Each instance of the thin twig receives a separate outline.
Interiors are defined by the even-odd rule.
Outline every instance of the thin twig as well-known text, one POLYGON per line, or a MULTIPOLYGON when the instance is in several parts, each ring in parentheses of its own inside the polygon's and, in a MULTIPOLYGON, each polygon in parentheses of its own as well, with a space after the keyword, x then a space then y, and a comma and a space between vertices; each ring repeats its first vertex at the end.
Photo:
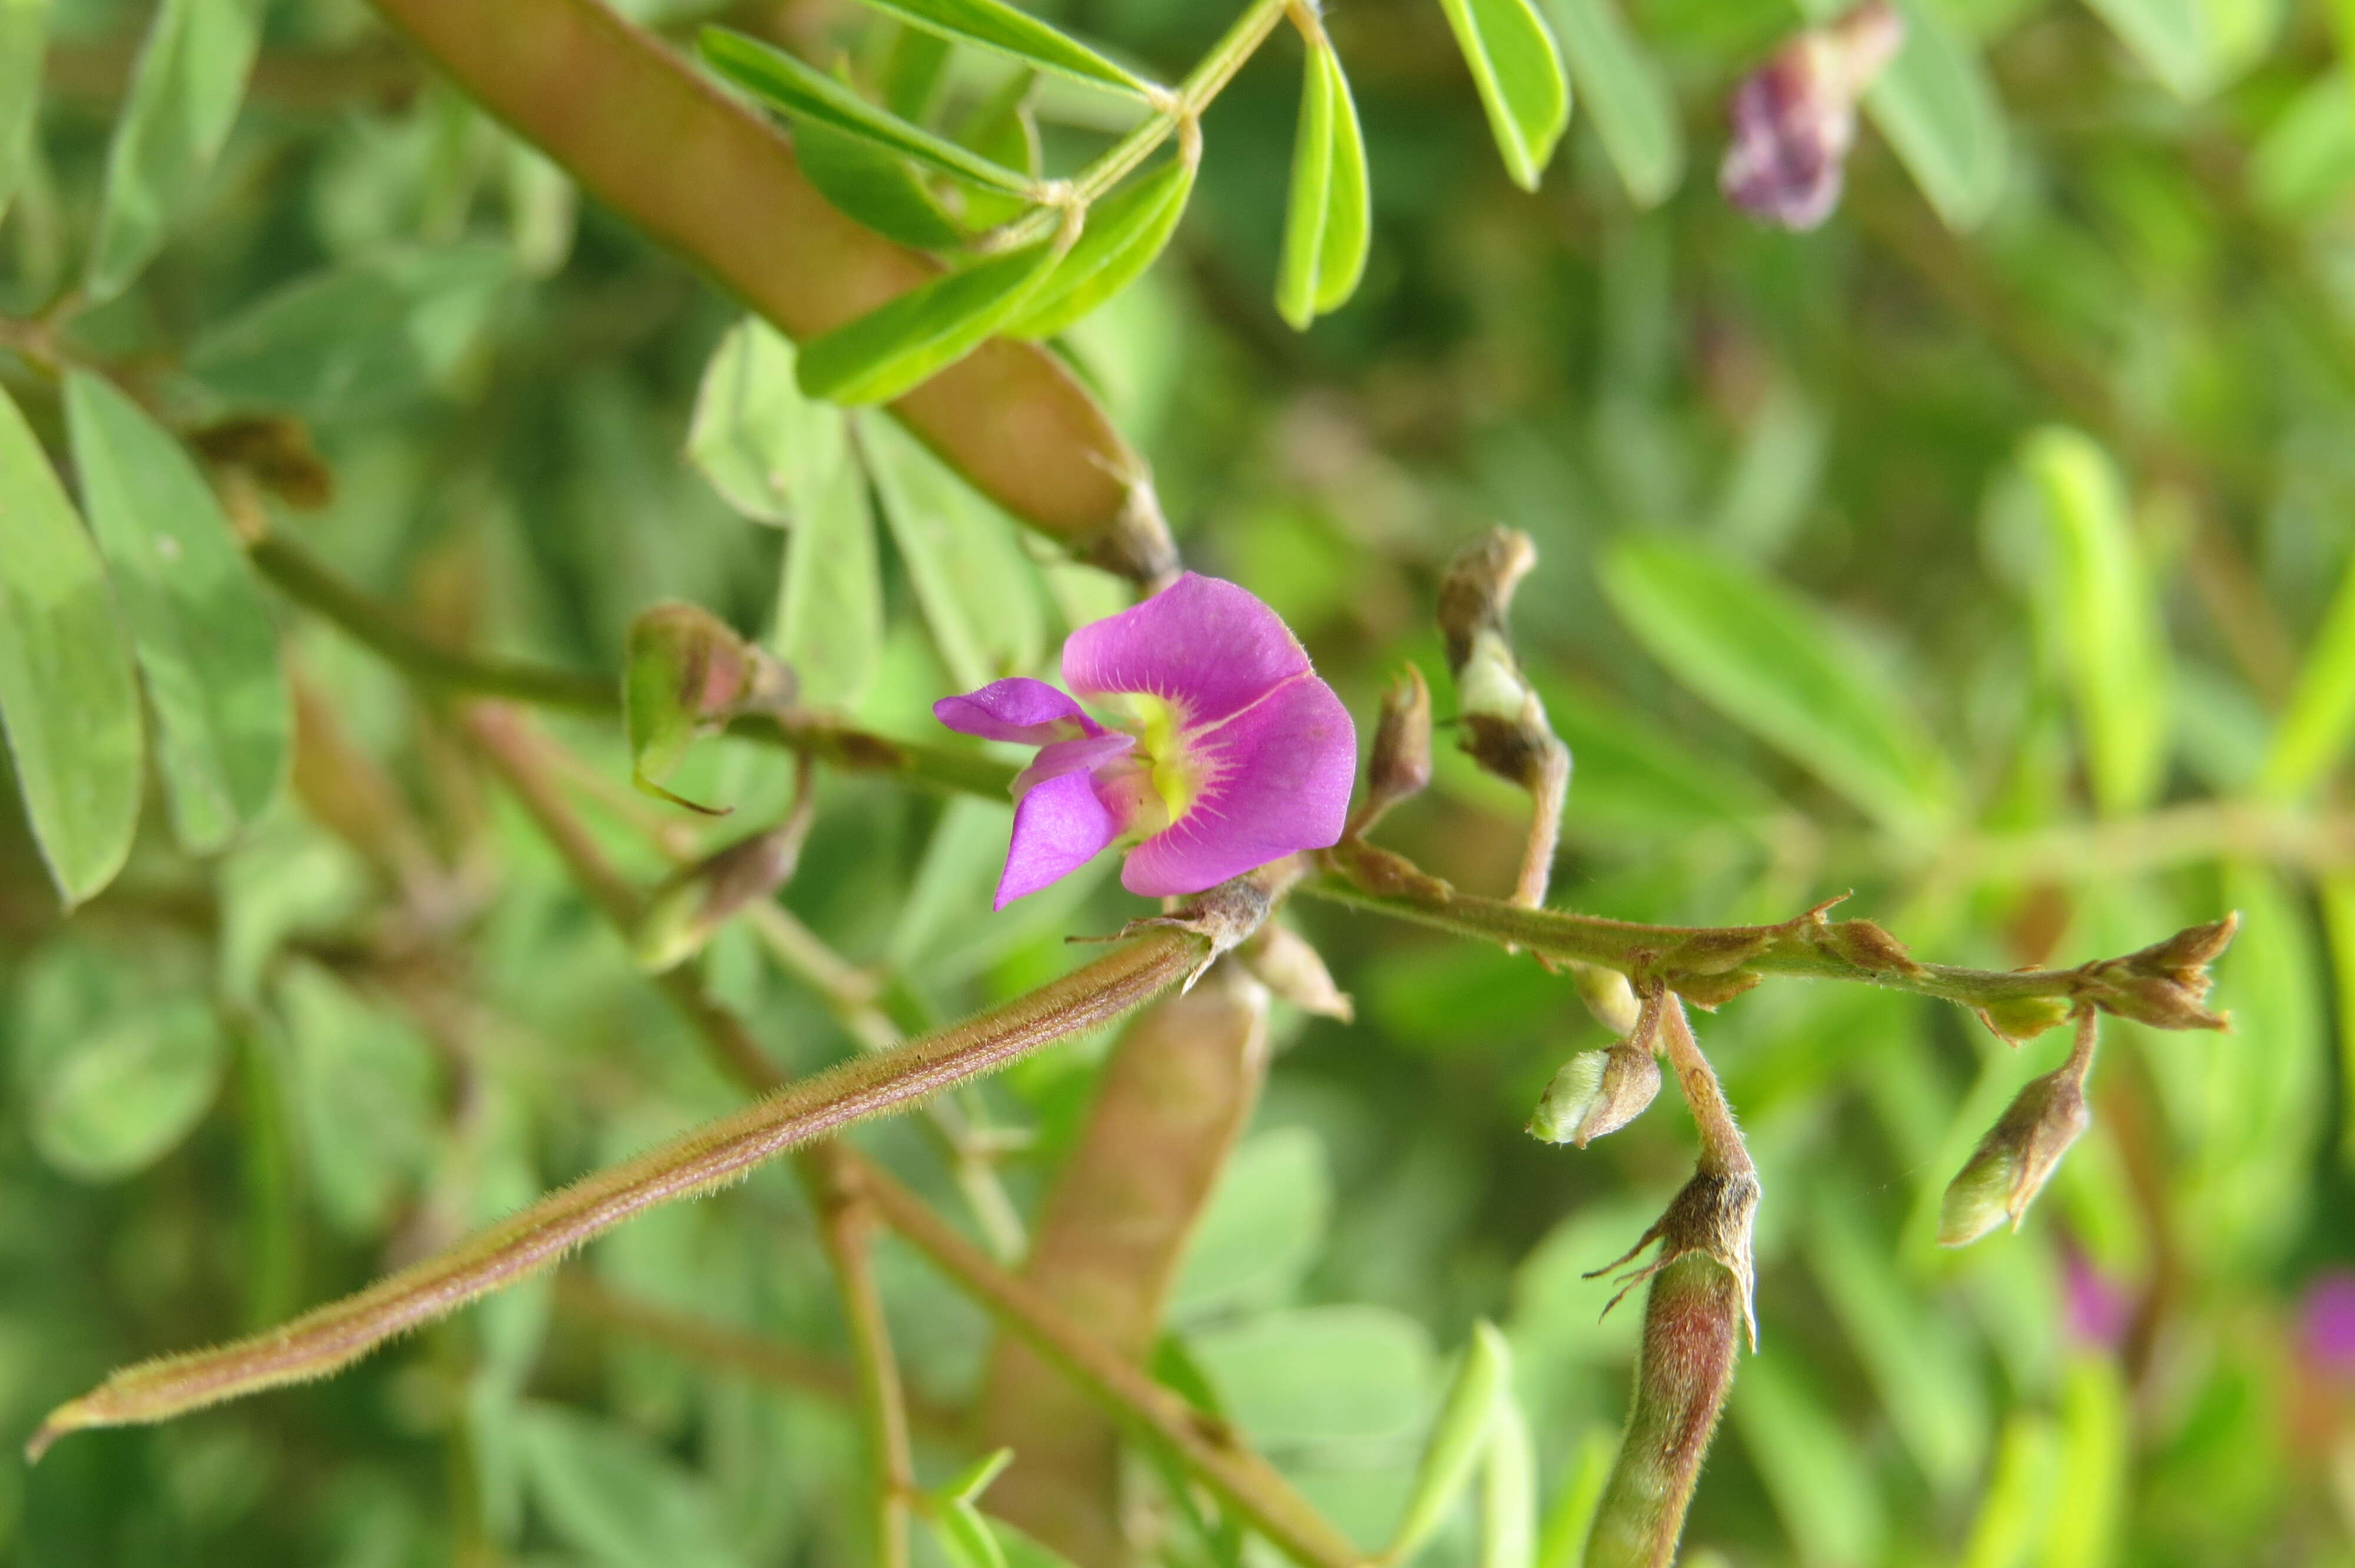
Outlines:
MULTIPOLYGON (((289 598, 325 619, 430 690, 447 694, 502 698, 548 708, 601 715, 620 715, 620 679, 520 662, 482 657, 450 649, 415 629, 401 615, 344 579, 284 536, 271 535, 252 544, 250 556, 257 568, 289 598)), ((790 748, 845 770, 891 773, 934 788, 1006 800, 1015 770, 977 752, 892 739, 837 723, 820 713, 748 715, 732 726, 730 734, 790 748)))
POLYGON ((857 1405, 868 1458, 874 1563, 879 1568, 906 1568, 910 1561, 910 1505, 916 1490, 903 1387, 873 1266, 871 1240, 873 1222, 855 1170, 838 1145, 812 1150, 813 1183, 820 1214, 819 1234, 834 1269, 857 1373, 857 1405))

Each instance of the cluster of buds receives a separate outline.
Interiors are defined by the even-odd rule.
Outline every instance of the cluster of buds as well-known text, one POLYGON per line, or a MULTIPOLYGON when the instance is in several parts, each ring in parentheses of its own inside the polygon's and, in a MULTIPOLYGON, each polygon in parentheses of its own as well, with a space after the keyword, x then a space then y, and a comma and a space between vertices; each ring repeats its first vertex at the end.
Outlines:
POLYGON ((1855 138, 1857 101, 1894 57, 1902 40, 1903 24, 1888 0, 1868 0, 1833 23, 1802 32, 1739 83, 1731 103, 1732 141, 1720 169, 1720 188, 1730 203, 1764 221, 1797 231, 1816 228, 1827 218, 1840 196, 1846 161, 1855 138))
POLYGON ((2204 1005, 2213 980, 2207 967, 2223 951, 2237 928, 2238 914, 2229 914, 2218 921, 2184 929, 2160 942, 2124 957, 2086 966, 2082 973, 2102 1006, 2122 1017, 2162 1029, 2225 1029, 2230 1020, 2204 1005))
POLYGON ((2015 1230, 2072 1144, 2088 1128, 2092 1118, 2084 1095, 2098 1034, 2097 1013, 2088 1007, 2078 1014, 2075 1044, 2062 1065, 2029 1082, 1986 1135, 1945 1192, 1940 1214, 1939 1245, 1950 1247, 1965 1245, 1982 1237, 2008 1220, 2015 1230))
POLYGON ((722 730, 736 718, 754 713, 780 713, 791 707, 796 690, 792 673, 766 652, 744 639, 707 610, 691 604, 666 601, 643 611, 630 625, 624 644, 623 711, 636 786, 649 793, 707 815, 725 815, 726 811, 683 799, 664 787, 694 740, 722 730))
POLYGON ((1537 561, 1534 545, 1526 533, 1494 526, 1456 553, 1441 579, 1437 618, 1457 694, 1461 748, 1486 770, 1531 792, 1541 816, 1550 803, 1557 819, 1570 771, 1570 755, 1550 729, 1543 705, 1514 657, 1506 620, 1515 588, 1537 561))

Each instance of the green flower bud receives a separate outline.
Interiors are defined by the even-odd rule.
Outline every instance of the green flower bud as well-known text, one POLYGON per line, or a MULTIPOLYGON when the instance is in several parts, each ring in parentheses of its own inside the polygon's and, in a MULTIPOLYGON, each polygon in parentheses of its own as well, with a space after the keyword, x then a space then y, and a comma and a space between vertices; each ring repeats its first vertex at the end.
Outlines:
POLYGON ((1661 1086, 1662 1072, 1651 1050, 1623 1039, 1606 1050, 1581 1053, 1565 1065, 1545 1090, 1527 1129, 1544 1141, 1585 1147, 1592 1139, 1620 1129, 1650 1105, 1661 1086))
MULTIPOLYGON (((2030 1081, 1986 1135, 1946 1191, 1942 1203, 1938 1241, 1942 1246, 1962 1246, 1977 1240, 2009 1219, 2015 1230, 2067 1150, 2091 1123, 2083 1086, 2091 1057, 2088 1045, 2059 1069, 2030 1081)), ((2090 1039, 2092 1013, 2081 1021, 2081 1039, 2090 1039)))
POLYGON ((632 939, 640 964, 649 972, 661 973, 698 953, 727 920, 754 901, 769 896, 793 874, 808 825, 806 815, 797 811, 779 827, 732 844, 670 876, 654 892, 632 939))
POLYGON ((726 812, 683 800, 663 787, 695 738, 717 732, 741 713, 783 708, 792 701, 794 681, 783 666, 699 606, 675 602, 655 605, 634 620, 625 639, 623 695, 625 729, 633 758, 634 780, 645 791, 709 815, 726 812))

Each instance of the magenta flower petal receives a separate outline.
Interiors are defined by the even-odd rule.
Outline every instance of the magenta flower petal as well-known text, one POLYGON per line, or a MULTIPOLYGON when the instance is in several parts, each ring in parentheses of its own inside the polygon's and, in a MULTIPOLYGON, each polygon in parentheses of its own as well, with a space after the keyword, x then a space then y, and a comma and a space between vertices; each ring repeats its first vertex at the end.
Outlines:
POLYGON ((2355 1372, 2355 1274, 2342 1269, 2321 1274, 2307 1287, 2300 1309, 2300 1338, 2305 1354, 2312 1365, 2343 1378, 2355 1372))
POLYGON ((1213 722, 1244 708, 1283 682, 1310 673, 1310 662, 1297 640, 1276 614, 1248 591, 1231 583, 1188 572, 1167 588, 1135 607, 1076 630, 1065 641, 1061 668, 1066 683, 1080 694, 1146 694, 1171 704, 1189 726, 1213 722))
POLYGON ((1081 769, 1039 782, 1018 801, 1007 863, 994 901, 993 909, 1002 910, 1014 900, 1039 890, 1080 868, 1112 842, 1117 832, 1112 813, 1097 797, 1089 773, 1081 769))
POLYGON ((1128 754, 1135 745, 1134 737, 1118 732, 1052 742, 1041 747, 1031 763, 1018 775, 1011 788, 1017 801, 1040 784, 1076 771, 1092 770, 1128 754))
POLYGON ((1018 677, 997 681, 973 693, 941 699, 932 705, 936 718, 952 730, 986 739, 1039 745, 1104 733, 1069 694, 1042 681, 1018 677))
POLYGON ((1202 768, 1199 791, 1182 818, 1139 845, 1127 858, 1122 883, 1131 892, 1150 897, 1196 894, 1298 850, 1328 847, 1339 841, 1358 760, 1353 725, 1338 698, 1323 682, 1304 673, 1220 725, 1187 736, 1188 758, 1202 768))

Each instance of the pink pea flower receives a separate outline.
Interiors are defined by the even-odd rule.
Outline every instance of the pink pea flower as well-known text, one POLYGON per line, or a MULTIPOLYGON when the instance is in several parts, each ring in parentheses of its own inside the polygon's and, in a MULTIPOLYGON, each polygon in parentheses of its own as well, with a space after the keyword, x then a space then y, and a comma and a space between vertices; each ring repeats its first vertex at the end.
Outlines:
POLYGON ((1828 217, 1840 196, 1846 161, 1855 138, 1857 100, 1893 58, 1902 39, 1903 23, 1888 0, 1868 0, 1835 22, 1800 33, 1739 83, 1729 108, 1732 136, 1719 174, 1721 192, 1733 205, 1759 218, 1793 230, 1814 229, 1828 217))
POLYGON ((1062 691, 1039 680, 1012 677, 933 705, 939 721, 959 733, 1040 747, 1012 786, 1017 805, 1009 852, 993 906, 998 909, 1072 873, 1114 842, 1131 844, 1121 881, 1131 893, 1155 897, 1196 894, 1296 851, 1331 846, 1339 840, 1354 779, 1357 748, 1350 717, 1276 613, 1239 586, 1190 573, 1142 604, 1073 631, 1064 644, 1060 669, 1070 691, 1126 718, 1124 727, 1107 729, 1062 691))

